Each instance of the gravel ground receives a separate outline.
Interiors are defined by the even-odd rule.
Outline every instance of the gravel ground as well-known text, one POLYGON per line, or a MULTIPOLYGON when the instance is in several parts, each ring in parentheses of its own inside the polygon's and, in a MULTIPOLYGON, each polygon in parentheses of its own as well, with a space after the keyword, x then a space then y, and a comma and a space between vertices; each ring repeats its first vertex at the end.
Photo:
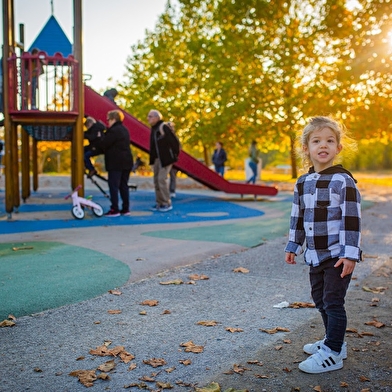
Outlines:
POLYGON ((273 306, 283 302, 307 302, 311 301, 307 273, 308 267, 303 264, 289 266, 284 263, 283 249, 286 239, 279 238, 258 247, 241 252, 215 256, 196 264, 177 268, 141 281, 131 283, 119 289, 120 295, 108 293, 92 300, 18 319, 14 328, 0 328, 0 391, 83 391, 86 387, 69 373, 78 370, 93 370, 106 363, 104 373, 96 369, 96 374, 105 379, 93 380, 89 391, 151 390, 194 391, 216 381, 224 392, 230 388, 255 391, 392 391, 392 311, 391 281, 392 207, 390 194, 376 194, 377 203, 363 213, 363 248, 366 260, 357 267, 347 298, 349 321, 347 336, 349 355, 342 370, 322 375, 307 375, 297 370, 297 362, 303 360, 302 345, 322 337, 321 319, 314 308, 278 309, 273 306), (93 355, 89 351, 105 344, 109 350, 119 346, 136 358, 125 364, 130 357, 93 355), (182 344, 191 341, 199 347, 200 353, 187 352, 182 344), (270 334, 260 330, 281 327, 289 331, 270 334), (140 305, 145 300, 158 300, 156 306, 140 305), (196 274, 208 277, 204 280, 193 280, 189 277, 196 274), (380 321, 384 326, 378 328, 365 322, 380 321), (214 326, 198 325, 199 321, 211 321, 214 326), (233 272, 241 267, 250 271, 233 272), (155 367, 151 366, 160 362, 164 365, 155 367), (233 328, 232 333, 225 328, 233 328))

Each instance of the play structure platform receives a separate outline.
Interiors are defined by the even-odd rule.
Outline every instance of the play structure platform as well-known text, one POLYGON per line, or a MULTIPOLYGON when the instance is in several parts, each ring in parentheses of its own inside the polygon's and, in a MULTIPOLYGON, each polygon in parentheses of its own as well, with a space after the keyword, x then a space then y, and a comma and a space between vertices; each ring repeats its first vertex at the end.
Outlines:
MULTIPOLYGON (((252 195, 265 195, 272 196, 276 195, 278 191, 275 187, 249 184, 232 182, 228 181, 189 154, 182 150, 180 154, 179 159, 173 166, 179 170, 200 183, 215 191, 221 191, 229 194, 252 195)), ((89 87, 85 85, 84 89, 85 111, 86 115, 90 116, 105 123, 107 112, 111 110, 120 109, 124 115, 123 123, 129 129, 131 140, 131 144, 145 152, 149 153, 150 129, 144 124, 127 112, 121 109, 113 102, 109 99, 97 93, 89 87)))

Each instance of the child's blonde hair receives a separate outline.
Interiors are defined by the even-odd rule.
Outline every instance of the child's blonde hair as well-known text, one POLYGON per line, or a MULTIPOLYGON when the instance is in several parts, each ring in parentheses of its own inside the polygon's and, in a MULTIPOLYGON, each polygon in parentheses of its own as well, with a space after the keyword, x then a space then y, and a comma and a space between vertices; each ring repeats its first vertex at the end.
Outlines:
POLYGON ((348 132, 345 126, 337 120, 330 116, 316 116, 309 119, 308 123, 303 130, 300 136, 300 148, 297 153, 301 156, 304 166, 311 166, 312 162, 310 161, 309 157, 304 150, 304 146, 308 146, 309 139, 311 134, 315 131, 320 130, 324 128, 329 128, 335 135, 337 140, 337 144, 343 144, 342 141, 344 140, 347 150, 352 151, 356 149, 356 144, 354 140, 348 135, 348 132))

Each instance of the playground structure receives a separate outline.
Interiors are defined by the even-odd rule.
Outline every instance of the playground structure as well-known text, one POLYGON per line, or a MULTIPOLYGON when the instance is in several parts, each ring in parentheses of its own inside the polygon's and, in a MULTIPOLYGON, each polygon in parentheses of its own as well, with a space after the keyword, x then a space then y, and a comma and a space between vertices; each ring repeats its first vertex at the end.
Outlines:
MULTIPOLYGON (((105 122, 107 111, 119 108, 115 103, 97 93, 83 83, 82 38, 82 17, 81 0, 73 0, 74 16, 74 36, 73 53, 66 56, 59 52, 49 53, 43 50, 33 53, 24 51, 23 27, 20 28, 20 42, 16 43, 14 31, 14 0, 3 0, 3 88, 5 140, 5 209, 9 216, 20 207, 20 198, 26 200, 30 195, 30 169, 32 173, 34 191, 38 190, 37 143, 41 141, 62 141, 71 143, 71 186, 74 190, 79 184, 78 193, 82 197, 84 193, 83 126, 84 115, 88 115, 105 122), (21 145, 20 159, 21 193, 19 187, 19 159, 18 144, 21 145)), ((229 182, 182 150, 178 162, 174 165, 177 169, 211 189, 233 194, 276 195, 277 191, 274 187, 229 182)), ((131 144, 144 151, 149 152, 150 129, 124 110, 124 125, 130 130, 131 144)), ((56 23, 53 14, 48 23, 56 23)))

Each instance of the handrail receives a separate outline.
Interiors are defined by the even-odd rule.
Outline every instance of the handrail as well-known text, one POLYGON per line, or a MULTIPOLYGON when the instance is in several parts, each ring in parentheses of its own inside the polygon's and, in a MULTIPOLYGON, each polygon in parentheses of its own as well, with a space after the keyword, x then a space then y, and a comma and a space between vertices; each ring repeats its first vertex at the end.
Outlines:
POLYGON ((34 54, 26 52, 19 57, 14 54, 7 59, 9 66, 9 107, 10 113, 17 112, 29 112, 37 110, 55 112, 77 112, 78 92, 78 83, 79 63, 72 55, 65 57, 60 53, 56 53, 52 56, 48 56, 46 52, 41 51, 34 54))

